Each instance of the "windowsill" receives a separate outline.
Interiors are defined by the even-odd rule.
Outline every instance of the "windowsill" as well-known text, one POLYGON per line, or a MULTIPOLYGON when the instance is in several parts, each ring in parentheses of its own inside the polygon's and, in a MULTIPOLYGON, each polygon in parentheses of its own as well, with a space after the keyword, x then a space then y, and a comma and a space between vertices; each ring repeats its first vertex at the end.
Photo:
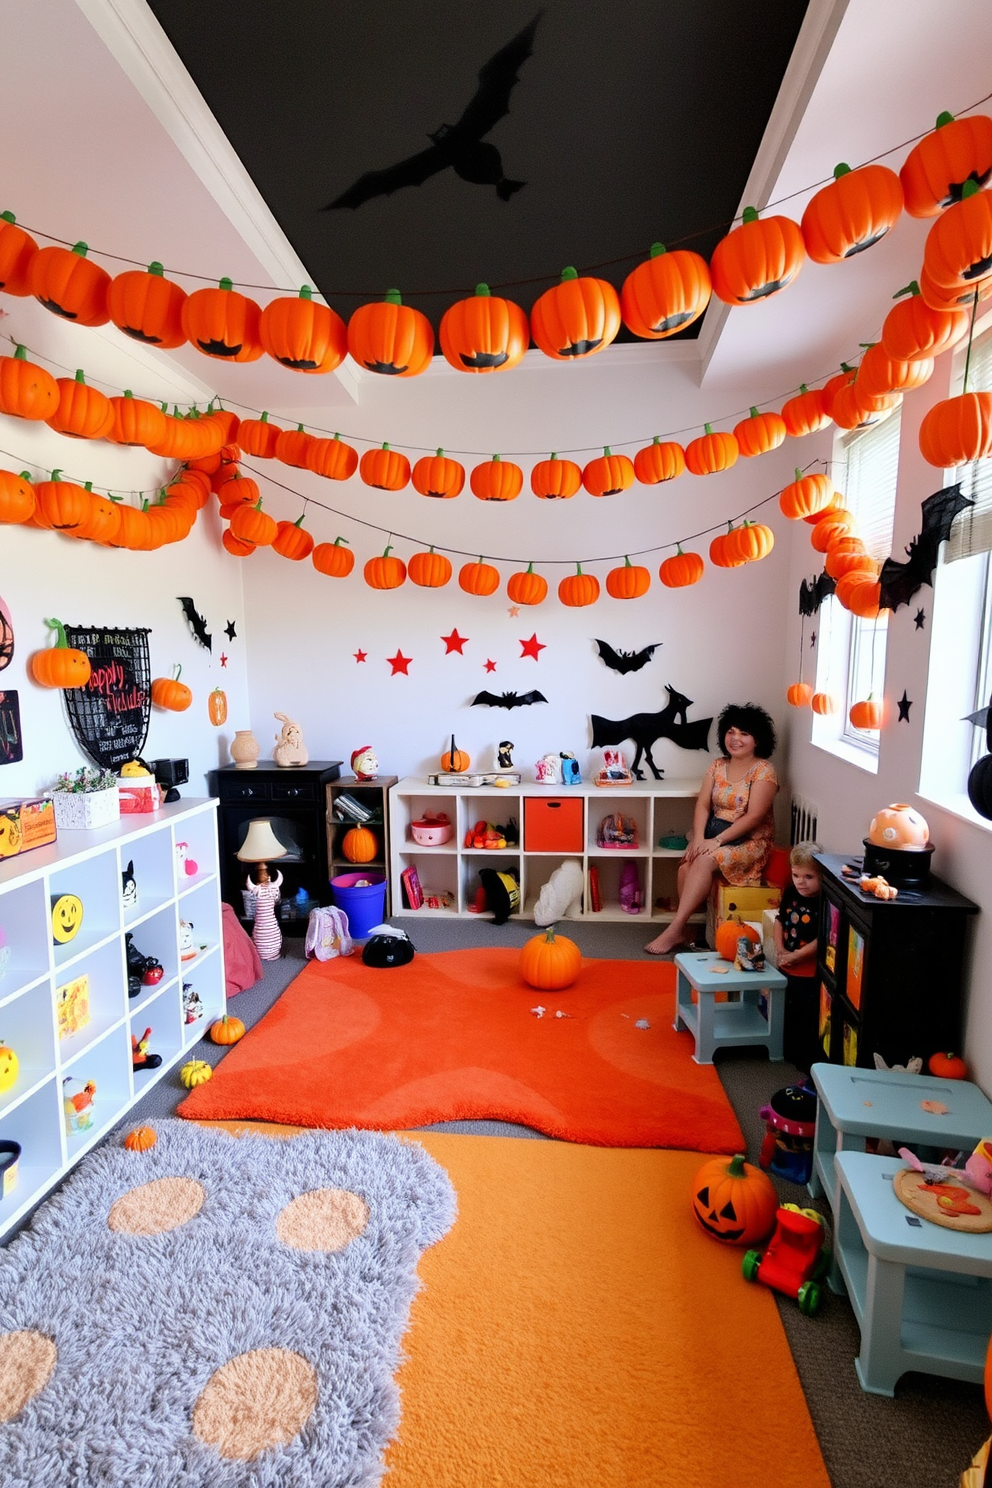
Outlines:
POLYGON ((841 738, 813 739, 811 742, 815 748, 821 749, 869 773, 878 774, 878 753, 851 744, 841 738))
POLYGON ((992 822, 979 815, 974 809, 966 793, 953 793, 941 794, 937 792, 929 793, 921 788, 917 793, 920 799, 931 804, 965 822, 977 827, 986 832, 992 832, 992 822))

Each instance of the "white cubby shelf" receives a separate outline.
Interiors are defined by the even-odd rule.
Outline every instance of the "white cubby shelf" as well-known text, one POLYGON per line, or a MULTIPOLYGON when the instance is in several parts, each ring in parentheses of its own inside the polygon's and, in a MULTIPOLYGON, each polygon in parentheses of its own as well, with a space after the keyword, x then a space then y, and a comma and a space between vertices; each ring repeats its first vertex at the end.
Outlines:
MULTIPOLYGON (((521 910, 510 918, 531 920, 541 888, 562 861, 575 858, 583 867, 582 911, 571 918, 587 921, 637 921, 663 924, 672 920, 677 893, 676 874, 682 851, 660 846, 661 838, 689 833, 701 777, 639 782, 626 787, 598 787, 588 781, 572 787, 525 783, 508 787, 432 786, 418 777, 401 779, 389 792, 392 915, 451 918, 469 916, 479 883, 479 869, 487 866, 512 872, 520 886, 521 910), (571 803, 573 849, 528 846, 527 803, 537 801, 571 803), (478 820, 505 826, 512 818, 520 836, 504 849, 488 850, 465 846, 466 835, 478 820), (411 825, 427 812, 446 812, 454 828, 450 840, 440 847, 423 847, 412 840, 411 825), (596 839, 601 820, 616 812, 635 821, 638 846, 627 849, 603 848, 596 839), (409 908, 400 874, 414 864, 424 893, 448 893, 454 902, 446 909, 409 908), (620 866, 629 860, 637 865, 645 905, 639 914, 629 914, 619 907, 620 866), (595 866, 600 880, 601 910, 593 910, 589 884, 589 868, 595 866)), ((703 914, 692 918, 702 924, 703 914)))
POLYGON ((13 1049, 19 1060, 18 1077, 10 1089, 0 1092, 0 1136, 22 1146, 16 1184, 0 1202, 0 1238, 185 1054, 226 1007, 215 799, 185 800, 93 830, 63 830, 55 843, 0 861, 0 921, 11 953, 0 983, 0 1043, 13 1049), (74 1033, 58 1037, 58 990, 85 974, 89 980, 90 1019, 74 1033), (69 1134, 64 1119, 62 1086, 66 1079, 96 1085, 89 1128, 69 1134), (72 893, 83 901, 83 922, 74 939, 58 945, 53 939, 50 914, 51 896, 72 893), (163 980, 128 997, 125 935, 131 933, 136 949, 162 962, 163 980), (150 1051, 162 1055, 162 1064, 153 1071, 132 1070, 130 1041, 151 1026, 150 1051), (179 918, 194 921, 197 941, 205 946, 193 962, 180 962, 179 918), (204 1017, 186 1025, 182 1001, 182 981, 191 981, 202 999, 204 1017), (122 873, 133 862, 138 903, 123 906, 122 873), (197 864, 196 876, 186 875, 175 844, 186 843, 197 864))

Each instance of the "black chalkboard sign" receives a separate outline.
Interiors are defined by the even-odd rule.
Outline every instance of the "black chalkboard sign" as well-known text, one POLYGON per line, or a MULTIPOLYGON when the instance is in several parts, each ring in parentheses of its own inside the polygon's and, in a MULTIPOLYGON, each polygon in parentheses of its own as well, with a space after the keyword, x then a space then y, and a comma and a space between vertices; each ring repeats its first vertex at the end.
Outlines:
POLYGON ((17 691, 0 691, 0 765, 15 763, 23 759, 23 753, 18 695, 17 691))
POLYGON ((145 745, 149 725, 151 680, 147 628, 74 627, 66 625, 65 630, 69 646, 84 652, 91 662, 92 674, 86 687, 65 689, 64 695, 69 720, 80 747, 101 768, 116 770, 127 761, 140 757, 145 745))

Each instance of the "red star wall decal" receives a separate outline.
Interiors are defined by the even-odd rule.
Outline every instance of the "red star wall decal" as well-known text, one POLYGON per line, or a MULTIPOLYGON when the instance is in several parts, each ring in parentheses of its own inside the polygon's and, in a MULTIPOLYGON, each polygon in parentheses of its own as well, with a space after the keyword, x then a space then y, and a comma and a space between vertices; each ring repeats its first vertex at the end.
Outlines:
POLYGON ((220 656, 220 664, 222 668, 226 668, 227 664, 228 658, 226 654, 222 652, 220 656))
POLYGON ((446 649, 444 654, 449 654, 453 652, 462 655, 464 646, 469 638, 460 636, 456 626, 450 634, 440 637, 445 644, 446 649))
POLYGON ((354 653, 353 653, 356 664, 366 662, 367 658, 367 653, 360 649, 354 653))
POLYGON ((495 672, 496 668, 496 662, 491 659, 487 659, 485 663, 485 672, 490 673, 495 672))
POLYGON ((395 656, 386 659, 392 668, 391 675, 399 674, 408 675, 408 667, 412 659, 404 656, 400 648, 395 656))
POLYGON ((539 642, 535 632, 529 640, 520 639, 521 649, 521 659, 528 656, 538 661, 540 650, 546 649, 545 643, 539 642))

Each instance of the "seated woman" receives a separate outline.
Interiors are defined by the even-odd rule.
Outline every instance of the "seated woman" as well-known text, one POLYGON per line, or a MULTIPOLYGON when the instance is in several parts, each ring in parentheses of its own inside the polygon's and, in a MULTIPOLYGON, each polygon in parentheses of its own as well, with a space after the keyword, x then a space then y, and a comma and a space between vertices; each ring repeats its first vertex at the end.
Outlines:
POLYGON ((767 762, 777 744, 772 720, 763 709, 751 703, 726 706, 718 720, 718 741, 722 756, 709 766, 696 801, 690 839, 678 871, 679 907, 669 927, 644 948, 649 954, 660 955, 674 951, 686 943, 689 918, 706 902, 715 875, 719 872, 728 883, 739 886, 759 883, 772 848, 774 835, 773 802, 779 787, 775 769, 767 762))

